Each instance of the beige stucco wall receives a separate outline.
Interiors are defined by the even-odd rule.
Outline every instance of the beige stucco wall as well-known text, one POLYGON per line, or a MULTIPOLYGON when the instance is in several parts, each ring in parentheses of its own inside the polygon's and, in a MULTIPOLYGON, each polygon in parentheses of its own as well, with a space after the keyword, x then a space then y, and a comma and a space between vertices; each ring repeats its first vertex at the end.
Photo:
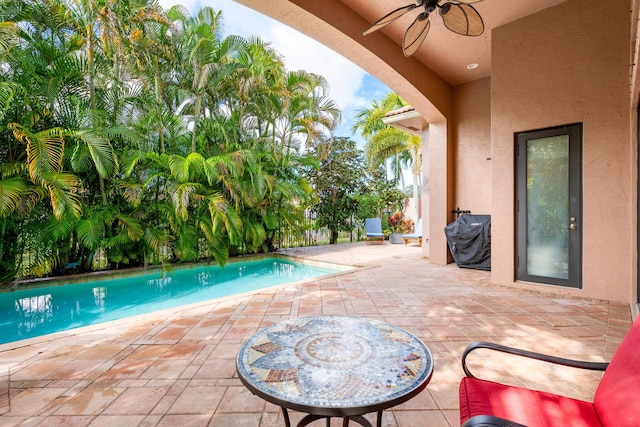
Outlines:
POLYGON ((492 169, 491 148, 491 78, 485 78, 470 83, 454 87, 454 139, 457 143, 452 154, 454 159, 455 181, 454 187, 455 195, 455 206, 463 210, 469 210, 474 214, 491 214, 492 169))
POLYGON ((502 284, 514 284, 514 134, 523 131, 578 122, 583 124, 583 290, 569 291, 584 296, 632 303, 635 288, 634 277, 635 227, 633 223, 635 204, 634 158, 630 140, 629 67, 631 41, 629 34, 630 17, 628 1, 616 0, 569 0, 557 6, 499 28, 493 31, 491 95, 492 171, 492 281, 502 284))
POLYGON ((639 91, 635 86, 630 87, 631 62, 630 11, 638 8, 635 0, 609 0, 570 0, 492 31, 492 78, 453 87, 414 59, 403 58, 398 45, 379 32, 363 39, 359 31, 366 23, 341 0, 316 1, 312 0, 235 0, 300 30, 354 61, 404 97, 429 124, 423 131, 423 180, 423 216, 426 220, 424 231, 429 240, 423 247, 423 254, 436 264, 446 263, 448 253, 442 228, 452 219, 451 209, 457 207, 492 215, 492 280, 500 284, 538 289, 544 286, 514 282, 515 237, 514 232, 514 133, 575 122, 584 123, 583 163, 584 213, 583 290, 551 287, 547 290, 626 302, 635 302, 636 200, 636 142, 630 95, 639 91))

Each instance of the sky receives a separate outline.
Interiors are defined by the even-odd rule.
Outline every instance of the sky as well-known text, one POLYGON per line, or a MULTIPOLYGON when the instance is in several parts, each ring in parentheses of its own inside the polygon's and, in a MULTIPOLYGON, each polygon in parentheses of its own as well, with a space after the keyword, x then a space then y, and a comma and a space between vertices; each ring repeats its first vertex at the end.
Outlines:
POLYGON ((203 6, 211 6, 214 10, 222 12, 224 35, 238 35, 243 37, 256 36, 268 43, 284 57, 286 68, 291 71, 302 69, 325 77, 330 85, 329 97, 337 103, 342 111, 343 117, 342 122, 335 132, 335 136, 348 137, 357 142, 360 147, 365 143, 360 135, 351 132, 356 112, 363 108, 370 108, 374 100, 380 100, 391 90, 372 76, 345 58, 312 39, 281 23, 230 0, 160 0, 160 4, 166 9, 176 4, 182 5, 194 14, 203 6))

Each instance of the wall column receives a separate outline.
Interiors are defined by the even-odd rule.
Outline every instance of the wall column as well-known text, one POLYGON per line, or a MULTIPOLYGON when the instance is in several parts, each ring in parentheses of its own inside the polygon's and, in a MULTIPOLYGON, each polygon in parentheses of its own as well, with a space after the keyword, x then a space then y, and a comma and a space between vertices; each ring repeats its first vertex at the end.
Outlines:
POLYGON ((428 245, 423 245, 423 255, 429 257, 431 264, 446 265, 449 259, 449 254, 444 229, 448 222, 450 207, 449 201, 451 189, 449 177, 449 147, 447 121, 430 123, 423 136, 423 157, 426 153, 427 158, 423 160, 423 170, 424 182, 423 213, 428 213, 426 217, 427 221, 423 226, 425 231, 424 235, 429 239, 428 245))

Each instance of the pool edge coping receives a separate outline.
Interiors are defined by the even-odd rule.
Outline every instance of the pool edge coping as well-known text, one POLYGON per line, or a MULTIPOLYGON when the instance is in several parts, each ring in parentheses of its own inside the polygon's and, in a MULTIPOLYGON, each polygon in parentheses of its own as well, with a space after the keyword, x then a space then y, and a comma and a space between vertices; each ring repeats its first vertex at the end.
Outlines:
MULTIPOLYGON (((229 300, 239 299, 282 288, 295 287, 318 280, 323 280, 368 269, 379 267, 379 265, 350 265, 311 260, 286 254, 271 253, 248 257, 243 257, 237 261, 247 260, 247 258, 256 259, 269 257, 292 258, 299 262, 314 265, 337 265, 345 268, 345 270, 313 278, 301 280, 240 293, 170 308, 99 323, 94 325, 90 325, 31 338, 0 344, 0 353, 43 343, 49 341, 54 341, 84 333, 93 332, 131 322, 141 321, 148 317, 160 317, 164 314, 193 310, 207 305, 223 303, 229 300)), ((9 367, 19 364, 19 361, 9 367)))

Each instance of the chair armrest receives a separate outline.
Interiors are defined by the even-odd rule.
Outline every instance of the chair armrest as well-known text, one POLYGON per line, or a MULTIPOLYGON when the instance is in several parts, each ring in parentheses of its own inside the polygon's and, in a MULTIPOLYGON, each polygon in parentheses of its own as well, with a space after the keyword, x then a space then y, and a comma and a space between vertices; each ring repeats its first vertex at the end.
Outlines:
POLYGON ((476 378, 469 370, 466 364, 466 357, 474 350, 481 348, 497 351, 510 354, 529 358, 570 367, 592 370, 604 371, 608 367, 609 363, 605 362, 592 362, 580 361, 552 356, 493 343, 485 342, 474 342, 467 346, 462 355, 462 367, 466 375, 473 378, 476 378))
POLYGON ((461 427, 528 427, 521 424, 516 423, 505 419, 493 416, 483 415, 479 415, 468 419, 461 427))

